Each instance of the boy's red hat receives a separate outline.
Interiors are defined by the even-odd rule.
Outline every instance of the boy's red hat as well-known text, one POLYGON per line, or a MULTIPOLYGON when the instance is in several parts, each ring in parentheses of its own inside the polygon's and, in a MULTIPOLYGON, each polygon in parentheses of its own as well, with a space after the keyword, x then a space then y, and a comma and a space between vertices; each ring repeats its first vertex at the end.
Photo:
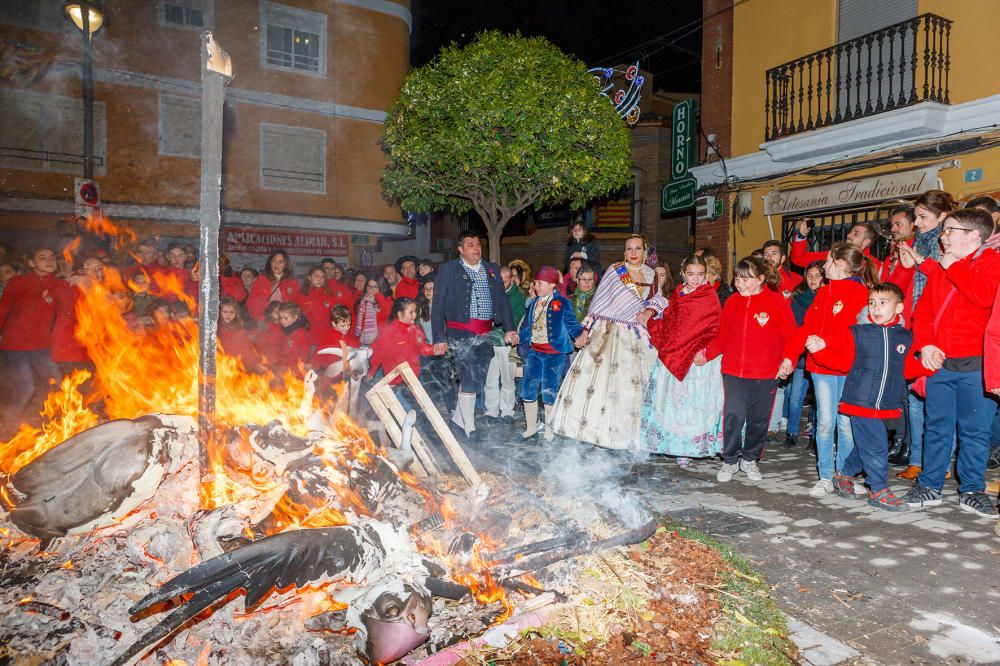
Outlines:
POLYGON ((536 280, 549 282, 553 284, 559 284, 560 280, 559 272, 553 266, 542 266, 535 272, 534 279, 536 280))

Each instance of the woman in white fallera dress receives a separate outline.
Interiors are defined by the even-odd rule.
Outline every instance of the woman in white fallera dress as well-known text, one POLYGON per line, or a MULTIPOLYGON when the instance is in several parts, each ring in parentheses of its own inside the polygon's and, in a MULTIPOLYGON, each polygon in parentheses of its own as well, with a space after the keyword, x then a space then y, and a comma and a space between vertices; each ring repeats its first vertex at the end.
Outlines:
POLYGON ((663 311, 667 301, 657 292, 655 271, 645 264, 648 245, 641 235, 633 234, 625 242, 625 260, 609 267, 600 283, 583 325, 589 330, 589 342, 577 355, 564 380, 553 408, 551 428, 557 434, 611 449, 641 450, 639 431, 644 391, 658 354, 650 342, 646 324, 651 317, 663 311))

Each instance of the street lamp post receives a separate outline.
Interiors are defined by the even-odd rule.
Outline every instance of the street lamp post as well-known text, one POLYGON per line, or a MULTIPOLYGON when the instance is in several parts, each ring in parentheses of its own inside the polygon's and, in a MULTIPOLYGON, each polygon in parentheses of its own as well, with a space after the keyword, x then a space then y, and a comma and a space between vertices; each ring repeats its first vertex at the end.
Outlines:
POLYGON ((93 83, 91 43, 92 34, 98 31, 104 23, 104 17, 103 6, 97 2, 90 2, 85 0, 80 2, 68 2, 63 8, 70 19, 82 33, 84 42, 82 71, 83 77, 84 135, 83 139, 84 179, 93 179, 93 83))

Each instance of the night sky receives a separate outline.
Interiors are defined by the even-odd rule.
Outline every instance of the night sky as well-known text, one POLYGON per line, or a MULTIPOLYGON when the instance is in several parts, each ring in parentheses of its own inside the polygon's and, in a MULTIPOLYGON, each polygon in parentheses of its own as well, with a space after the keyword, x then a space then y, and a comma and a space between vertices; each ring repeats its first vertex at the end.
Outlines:
POLYGON ((467 43, 476 33, 486 29, 496 29, 506 32, 519 31, 526 36, 544 36, 561 49, 579 58, 589 66, 620 64, 640 59, 642 68, 653 73, 655 89, 660 90, 696 93, 700 91, 701 0, 576 0, 572 2, 563 0, 412 0, 413 25, 411 59, 414 66, 425 64, 443 47, 452 42, 467 43))

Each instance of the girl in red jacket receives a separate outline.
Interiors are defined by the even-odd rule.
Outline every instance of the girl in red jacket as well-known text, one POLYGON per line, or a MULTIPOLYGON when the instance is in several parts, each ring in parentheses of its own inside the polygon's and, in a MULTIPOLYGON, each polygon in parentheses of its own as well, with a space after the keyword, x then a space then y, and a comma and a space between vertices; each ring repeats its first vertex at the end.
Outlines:
MULTIPOLYGON (((394 320, 382 328, 377 339, 372 346, 373 352, 370 363, 369 377, 373 378, 380 367, 386 374, 404 361, 408 362, 415 375, 420 376, 420 355, 433 355, 433 346, 426 342, 420 326, 416 324, 417 311, 415 300, 405 297, 396 300, 392 310, 395 315, 394 320)), ((402 377, 396 377, 390 384, 394 386, 402 382, 402 377)))
POLYGON ((261 355, 263 365, 273 371, 277 366, 283 339, 279 317, 278 309, 282 304, 278 302, 272 302, 267 305, 264 316, 264 320, 258 323, 253 337, 256 348, 261 355))
POLYGON ((728 482, 737 471, 743 471, 751 481, 760 481, 762 477, 757 464, 763 451, 777 387, 777 376, 785 347, 794 337, 797 329, 791 307, 781 292, 782 278, 770 263, 749 256, 740 261, 734 270, 734 282, 737 292, 727 299, 722 311, 719 335, 694 360, 699 366, 720 355, 725 399, 723 413, 723 464, 716 476, 719 482, 728 482))
POLYGON ((301 287, 295 278, 292 263, 287 254, 284 250, 276 250, 269 255, 265 265, 265 270, 254 282, 247 300, 247 309, 251 317, 259 321, 263 319, 265 309, 270 302, 293 303, 298 303, 301 296, 301 287))
POLYGON ((282 303, 277 309, 279 322, 281 326, 282 340, 277 353, 277 366, 275 370, 275 374, 290 372, 299 377, 303 376, 300 368, 309 363, 310 351, 310 339, 308 323, 302 315, 302 311, 299 305, 295 303, 282 303))
POLYGON ((827 342, 849 335, 849 327, 857 323, 868 302, 868 286, 875 283, 873 265, 859 249, 846 243, 836 243, 829 252, 823 269, 828 283, 819 289, 812 304, 806 314, 802 326, 786 346, 779 374, 783 379, 794 371, 794 362, 804 350, 808 351, 806 370, 811 372, 816 400, 817 422, 816 442, 819 479, 809 493, 816 498, 833 491, 833 474, 840 470, 854 446, 849 419, 846 415, 838 415, 839 405, 851 359, 831 355, 818 360, 815 354, 828 346, 827 342), (837 438, 836 455, 834 445, 835 433, 837 438))
POLYGON ((260 356, 248 332, 245 327, 238 303, 234 298, 228 296, 221 298, 218 332, 218 343, 224 353, 241 360, 246 370, 253 371, 258 368, 261 362, 260 356))

